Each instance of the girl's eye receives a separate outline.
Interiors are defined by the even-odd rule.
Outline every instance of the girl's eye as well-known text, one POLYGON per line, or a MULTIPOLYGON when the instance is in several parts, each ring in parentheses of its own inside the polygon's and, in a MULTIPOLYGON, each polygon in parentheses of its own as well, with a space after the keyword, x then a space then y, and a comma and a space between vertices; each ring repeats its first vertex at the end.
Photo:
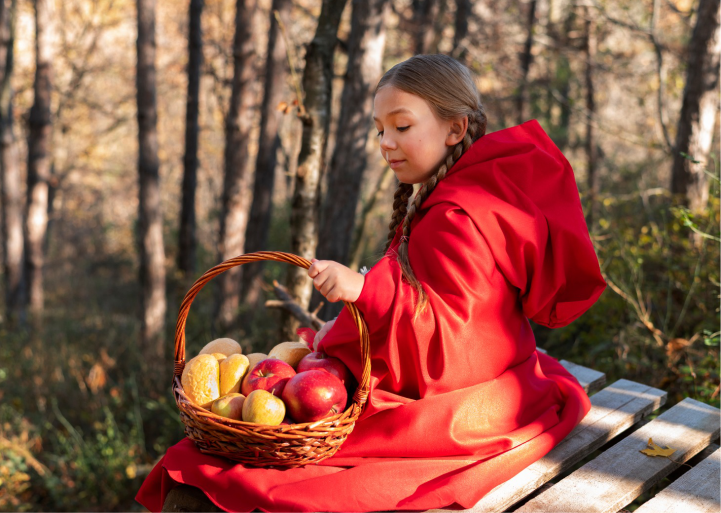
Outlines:
MULTIPOLYGON (((409 126, 404 126, 406 127, 397 127, 397 129, 398 131, 403 132, 410 128, 409 126)), ((381 136, 383 135, 384 131, 379 131, 377 134, 377 136, 381 136)))

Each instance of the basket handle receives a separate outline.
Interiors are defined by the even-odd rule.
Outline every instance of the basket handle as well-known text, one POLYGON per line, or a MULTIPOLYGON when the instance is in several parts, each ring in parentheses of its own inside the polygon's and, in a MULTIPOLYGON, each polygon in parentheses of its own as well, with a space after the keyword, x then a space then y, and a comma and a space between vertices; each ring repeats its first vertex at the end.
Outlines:
MULTIPOLYGON (((288 263, 307 269, 311 266, 311 262, 305 258, 288 253, 269 251, 263 251, 241 255, 229 259, 208 270, 199 278, 195 282, 186 294, 181 304, 176 325, 174 346, 175 347, 173 380, 181 376, 185 363, 185 327, 190 306, 196 296, 208 282, 218 275, 234 267, 257 261, 275 261, 288 263)), ((369 390, 370 370, 370 346, 368 328, 361 314, 355 305, 349 302, 343 302, 349 311, 359 331, 361 348, 361 356, 363 363, 361 379, 353 400, 362 406, 366 402, 369 390)))

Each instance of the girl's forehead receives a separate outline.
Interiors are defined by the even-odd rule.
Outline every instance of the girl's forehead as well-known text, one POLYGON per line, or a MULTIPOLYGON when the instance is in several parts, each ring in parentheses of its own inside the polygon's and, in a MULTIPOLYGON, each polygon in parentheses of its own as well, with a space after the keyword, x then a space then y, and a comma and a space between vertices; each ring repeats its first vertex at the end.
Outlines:
POLYGON ((399 89, 391 86, 385 86, 376 93, 374 100, 374 109, 373 116, 375 120, 403 113, 415 115, 419 117, 431 112, 430 107, 426 101, 419 96, 399 89))

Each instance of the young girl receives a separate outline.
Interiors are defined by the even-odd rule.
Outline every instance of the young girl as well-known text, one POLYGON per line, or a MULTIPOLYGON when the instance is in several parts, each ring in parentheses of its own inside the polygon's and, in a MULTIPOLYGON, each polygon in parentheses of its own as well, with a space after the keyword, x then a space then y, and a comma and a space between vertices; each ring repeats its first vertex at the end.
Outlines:
MULTIPOLYGON (((179 482, 197 486, 223 509, 242 511, 363 511, 472 507, 483 495, 546 454, 576 426, 591 406, 579 383, 555 360, 537 351, 529 319, 549 327, 565 326, 593 305, 605 287, 583 217, 573 172, 565 158, 535 121, 486 135, 486 117, 469 70, 451 58, 441 55, 418 55, 391 68, 378 83, 374 100, 374 119, 378 132, 380 151, 399 178, 385 256, 364 276, 333 261, 315 260, 307 273, 327 300, 355 302, 370 330, 371 370, 369 402, 348 439, 334 456, 316 465, 284 470, 254 469, 200 453, 188 439, 171 448, 144 484, 137 499, 151 510, 159 510, 166 492, 179 482), (413 184, 422 184, 414 197, 413 184)), ((358 378, 362 367, 357 328, 346 310, 316 336, 319 349, 341 358, 358 378)))

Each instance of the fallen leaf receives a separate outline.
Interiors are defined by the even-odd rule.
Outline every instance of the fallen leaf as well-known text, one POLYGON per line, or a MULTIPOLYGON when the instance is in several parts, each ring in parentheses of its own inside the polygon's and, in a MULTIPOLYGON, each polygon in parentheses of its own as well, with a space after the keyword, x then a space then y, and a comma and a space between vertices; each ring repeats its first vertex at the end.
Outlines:
POLYGON ((653 442, 652 438, 649 438, 648 444, 648 448, 640 451, 645 455, 653 457, 657 456, 664 457, 670 457, 676 450, 667 446, 665 450, 653 442))

